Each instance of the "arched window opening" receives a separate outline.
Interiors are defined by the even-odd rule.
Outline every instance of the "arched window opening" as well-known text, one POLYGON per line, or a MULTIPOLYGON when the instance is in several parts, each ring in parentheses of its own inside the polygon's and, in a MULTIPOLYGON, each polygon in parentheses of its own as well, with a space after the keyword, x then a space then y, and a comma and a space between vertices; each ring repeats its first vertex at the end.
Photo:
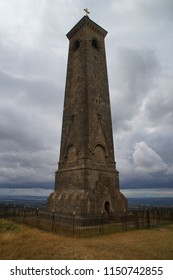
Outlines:
POLYGON ((77 50, 80 46, 80 41, 78 40, 76 40, 73 45, 73 50, 74 52, 77 51, 77 50))
POLYGON ((99 49, 99 45, 97 39, 94 38, 92 41, 92 45, 95 49, 99 49))
POLYGON ((103 146, 99 144, 99 145, 96 146, 94 150, 94 160, 97 162, 101 162, 105 163, 106 161, 106 154, 105 150, 103 146))
POLYGON ((77 154, 76 147, 72 145, 68 148, 67 153, 67 163, 71 163, 77 161, 77 154))

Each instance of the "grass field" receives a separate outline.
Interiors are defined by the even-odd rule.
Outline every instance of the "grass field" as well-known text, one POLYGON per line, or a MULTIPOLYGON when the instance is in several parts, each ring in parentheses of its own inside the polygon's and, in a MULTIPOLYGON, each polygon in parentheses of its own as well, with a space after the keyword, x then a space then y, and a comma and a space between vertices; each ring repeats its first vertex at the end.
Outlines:
POLYGON ((1 220, 0 221, 0 260, 15 259, 22 259, 26 260, 29 259, 33 260, 37 259, 39 260, 43 259, 68 260, 93 260, 128 259, 153 259, 151 260, 161 259, 168 260, 173 259, 173 225, 167 225, 163 227, 149 230, 133 230, 120 233, 116 233, 109 235, 104 235, 99 237, 81 238, 74 238, 56 235, 22 225, 16 224, 11 221, 1 220))

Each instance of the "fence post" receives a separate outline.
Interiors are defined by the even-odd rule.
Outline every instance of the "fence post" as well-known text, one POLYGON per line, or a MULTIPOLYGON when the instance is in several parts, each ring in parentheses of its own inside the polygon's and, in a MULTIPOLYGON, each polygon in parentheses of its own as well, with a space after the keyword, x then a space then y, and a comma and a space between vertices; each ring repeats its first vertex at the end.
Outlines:
POLYGON ((6 220, 7 216, 7 204, 5 204, 4 211, 4 217, 6 220))
POLYGON ((157 225, 160 225, 160 208, 158 206, 157 211, 157 225))
POLYGON ((146 216, 147 228, 150 229, 150 213, 148 208, 146 208, 146 216))
POLYGON ((136 227, 139 228, 139 219, 138 210, 136 210, 135 213, 136 223, 136 227))
POLYGON ((103 211, 102 209, 101 214, 100 227, 100 235, 103 235, 103 211))
POLYGON ((123 214, 123 229, 126 230, 127 220, 127 214, 126 209, 124 209, 123 214))
POLYGON ((171 207, 170 212, 170 217, 173 222, 173 207, 171 207))
POLYGON ((140 210, 141 222, 141 227, 144 228, 145 226, 145 213, 144 209, 142 209, 140 210))
POLYGON ((52 215, 52 232, 54 232, 54 225, 55 219, 54 210, 53 208, 52 215))
POLYGON ((24 221, 22 222, 27 224, 27 219, 26 210, 26 206, 24 206, 23 220, 24 221))
POLYGON ((13 209, 13 222, 15 219, 15 210, 16 206, 14 204, 13 209))
POLYGON ((37 206, 36 210, 35 214, 36 212, 36 227, 39 228, 39 219, 38 221, 39 208, 37 206))
POLYGON ((164 220, 163 219, 163 210, 161 206, 160 208, 160 221, 164 220))
POLYGON ((75 235, 75 218, 76 214, 74 210, 73 212, 73 238, 75 235))

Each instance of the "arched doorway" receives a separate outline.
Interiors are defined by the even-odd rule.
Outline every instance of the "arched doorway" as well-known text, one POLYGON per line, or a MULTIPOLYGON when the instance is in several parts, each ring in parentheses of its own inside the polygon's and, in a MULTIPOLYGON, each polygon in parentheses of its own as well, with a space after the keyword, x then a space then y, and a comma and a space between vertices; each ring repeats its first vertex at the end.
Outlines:
POLYGON ((110 214, 110 202, 108 201, 106 201, 104 205, 104 208, 107 213, 110 214))

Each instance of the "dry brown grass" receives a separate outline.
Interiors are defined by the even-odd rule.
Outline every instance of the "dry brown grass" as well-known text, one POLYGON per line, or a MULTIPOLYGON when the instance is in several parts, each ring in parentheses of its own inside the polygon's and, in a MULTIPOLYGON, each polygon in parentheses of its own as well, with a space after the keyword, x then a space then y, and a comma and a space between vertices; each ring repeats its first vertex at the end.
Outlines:
POLYGON ((54 234, 41 231, 37 229, 33 229, 23 225, 19 225, 9 221, 0 220, 0 259, 32 259, 30 260, 39 259, 74 260, 108 259, 106 260, 115 259, 173 259, 173 225, 166 226, 162 228, 147 230, 136 230, 120 233, 116 233, 99 237, 92 237, 83 239, 60 236, 54 234))

